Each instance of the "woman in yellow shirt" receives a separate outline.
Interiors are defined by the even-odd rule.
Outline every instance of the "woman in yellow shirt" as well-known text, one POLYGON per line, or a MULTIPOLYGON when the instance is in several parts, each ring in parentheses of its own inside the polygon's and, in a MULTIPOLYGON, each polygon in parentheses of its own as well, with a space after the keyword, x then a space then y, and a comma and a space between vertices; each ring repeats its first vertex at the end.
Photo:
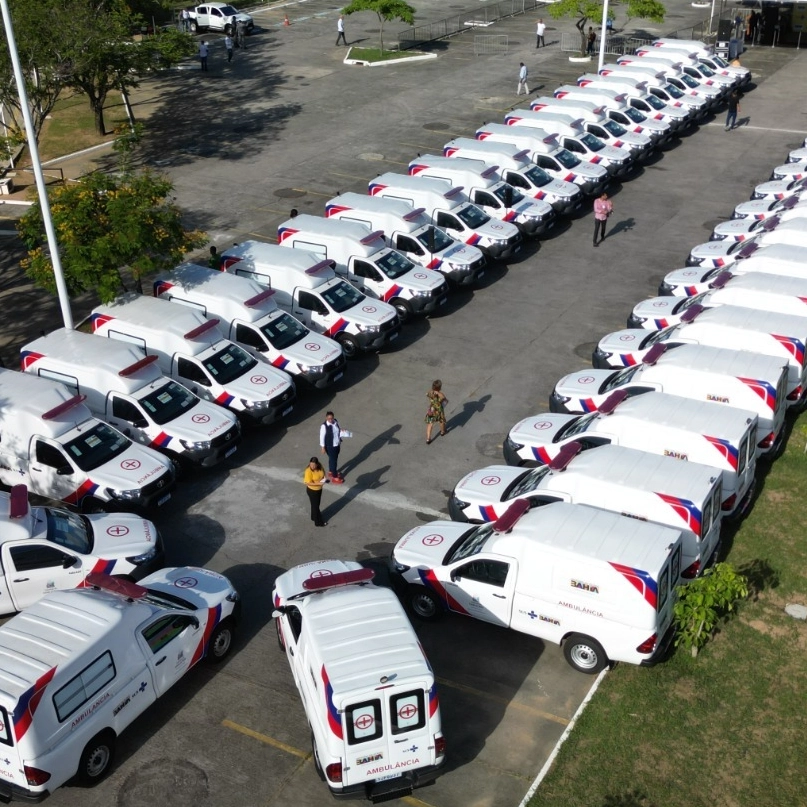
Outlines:
POLYGON ((303 482, 306 485, 308 498, 309 498, 311 519, 316 527, 324 527, 328 523, 323 520, 320 510, 320 504, 322 493, 322 487, 327 482, 323 468, 316 456, 310 458, 309 465, 305 469, 303 482))

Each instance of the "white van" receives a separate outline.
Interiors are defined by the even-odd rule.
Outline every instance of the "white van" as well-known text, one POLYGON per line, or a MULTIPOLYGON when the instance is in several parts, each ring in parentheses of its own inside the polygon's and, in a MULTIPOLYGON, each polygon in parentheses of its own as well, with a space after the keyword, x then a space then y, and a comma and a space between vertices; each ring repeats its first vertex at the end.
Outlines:
POLYGON ((417 637, 393 590, 371 584, 375 572, 354 562, 322 560, 295 567, 276 578, 272 599, 280 648, 285 652, 312 731, 312 754, 317 771, 336 798, 367 798, 375 803, 409 796, 414 788, 435 780, 445 759, 446 744, 442 732, 435 677, 417 637))
POLYGON ((447 282, 456 286, 473 284, 486 265, 486 259, 478 248, 459 241, 434 225, 423 208, 413 208, 408 202, 349 192, 333 198, 325 204, 325 217, 361 224, 374 231, 383 231, 387 245, 424 267, 441 273, 447 282))
POLYGON ((684 44, 674 44, 671 40, 667 42, 660 42, 638 48, 636 54, 642 56, 651 56, 655 54, 679 53, 695 59, 698 63, 706 66, 718 74, 731 79, 736 86, 747 84, 751 78, 751 72, 748 68, 730 65, 724 58, 700 47, 684 44))
POLYGON ((275 367, 289 373, 297 380, 303 380, 318 390, 330 387, 342 378, 346 363, 342 349, 335 341, 312 331, 286 312, 279 309, 273 299, 275 293, 250 279, 192 264, 184 264, 169 272, 158 275, 153 284, 154 296, 199 310, 205 317, 219 319, 219 327, 225 336, 255 356, 268 360, 275 367))
POLYGON ((581 505, 558 502, 530 511, 527 500, 518 500, 497 521, 473 528, 451 521, 436 521, 410 530, 397 543, 392 554, 393 567, 403 580, 409 605, 420 618, 434 619, 447 610, 513 629, 562 646, 566 661, 577 671, 594 675, 613 661, 650 665, 661 659, 673 637, 672 612, 681 570, 681 534, 677 530, 581 505))
POLYGON ((595 103, 590 99, 564 97, 542 96, 533 100, 530 105, 532 111, 541 112, 558 120, 571 125, 579 124, 584 131, 593 135, 608 145, 628 151, 634 158, 639 159, 650 154, 657 139, 651 138, 648 133, 626 128, 609 117, 609 111, 604 105, 595 103))
POLYGON ((0 794, 5 802, 13 798, 36 803, 74 777, 82 786, 92 786, 104 778, 113 766, 117 736, 204 657, 219 662, 229 654, 240 605, 238 595, 226 577, 205 569, 186 567, 159 570, 136 584, 98 573, 87 576, 88 588, 51 593, 0 627, 0 741, 5 759, 0 771, 0 794))
POLYGON ((157 356, 144 357, 136 346, 106 340, 71 329, 61 328, 26 345, 21 351, 21 365, 24 372, 64 384, 75 395, 82 395, 93 415, 113 426, 125 435, 166 455, 178 465, 190 464, 205 467, 215 466, 236 452, 240 437, 240 426, 235 414, 200 399, 180 384, 164 376, 156 364, 157 356))
POLYGON ((680 68, 682 72, 701 84, 721 90, 725 96, 736 83, 734 78, 718 74, 707 65, 700 63, 696 57, 687 55, 681 51, 671 52, 659 49, 652 49, 652 52, 639 51, 633 56, 621 56, 616 61, 621 64, 632 64, 639 60, 646 60, 652 65, 672 65, 680 68))
POLYGON ((621 389, 612 393, 597 411, 583 415, 540 414, 523 419, 510 430, 503 447, 505 461, 510 465, 521 465, 526 462, 544 464, 552 460, 568 442, 577 441, 587 448, 610 443, 714 467, 723 472, 723 509, 728 514, 743 514, 748 506, 755 487, 757 419, 755 412, 661 393, 642 394, 631 397, 628 389, 621 389))
POLYGON ((638 57, 633 57, 634 61, 604 66, 600 73, 607 76, 610 71, 636 76, 647 80, 656 79, 659 73, 666 79, 666 83, 675 87, 686 95, 690 95, 704 100, 712 111, 721 104, 725 95, 725 90, 707 85, 687 75, 680 63, 670 64, 664 61, 655 61, 645 60, 638 57))
POLYGON ((504 122, 508 125, 534 128, 539 132, 556 135, 560 145, 569 150, 579 158, 594 164, 602 165, 614 176, 623 176, 633 168, 634 162, 628 150, 607 145, 597 138, 583 131, 582 122, 562 120, 548 113, 517 109, 506 114, 504 122))
POLYGON ((139 579, 164 566, 164 549, 160 534, 153 523, 134 514, 119 513, 84 516, 59 508, 29 506, 27 487, 16 484, 9 493, 0 492, 0 614, 5 615, 22 610, 55 591, 83 587, 86 576, 95 571, 135 580, 139 579))
POLYGON ((559 144, 557 136, 539 132, 534 128, 501 124, 486 124, 475 131, 475 139, 485 142, 508 143, 527 151, 530 159, 537 165, 555 178, 578 185, 585 194, 598 196, 611 178, 604 166, 581 160, 559 144))
POLYGON ((281 224, 278 228, 279 244, 284 247, 304 250, 332 263, 334 272, 370 298, 388 303, 393 307, 402 323, 415 315, 424 315, 436 313, 447 302, 448 288, 442 274, 427 271, 402 254, 388 247, 382 230, 371 231, 363 224, 302 214, 281 224))
POLYGON ((529 151, 508 143, 500 143, 470 138, 455 138, 444 145, 443 150, 444 156, 476 161, 480 167, 493 165, 497 166, 501 176, 506 182, 528 196, 550 203, 557 214, 570 214, 582 206, 583 195, 579 187, 572 183, 555 179, 548 173, 536 165, 529 157, 529 151))
POLYGON ((615 390, 626 390, 631 396, 652 392, 661 392, 694 400, 711 402, 755 412, 758 417, 758 450, 775 456, 784 443, 788 385, 788 365, 785 359, 747 351, 713 347, 697 344, 657 344, 635 365, 618 370, 584 369, 567 375, 558 381, 549 399, 550 411, 560 413, 586 413, 596 411, 615 390))
POLYGON ((681 83, 676 76, 676 71, 670 70, 659 70, 654 66, 637 64, 627 65, 612 64, 603 67, 599 74, 604 77, 615 76, 619 78, 632 78, 645 82, 650 93, 660 98, 669 104, 680 102, 700 119, 709 113, 718 101, 714 93, 710 97, 706 95, 696 94, 693 88, 681 83))
POLYGON ((400 334, 400 322, 394 308, 383 301, 369 300, 361 291, 335 275, 332 261, 321 260, 317 254, 256 241, 248 240, 222 252, 222 270, 254 281, 275 291, 273 298, 278 306, 313 331, 334 339, 340 346, 349 360, 364 352, 380 351, 400 334))
POLYGON ((601 339, 593 354, 592 362, 595 367, 601 368, 629 366, 641 361, 643 355, 656 344, 701 344, 715 347, 749 351, 782 359, 788 361, 788 401, 797 406, 807 400, 807 359, 804 354, 807 341, 807 316, 797 316, 726 305, 706 310, 696 304, 687 311, 678 325, 651 332, 641 329, 626 329, 609 334, 601 339))
POLYGON ((134 444, 130 439, 93 416, 81 395, 74 395, 61 383, 6 369, 0 370, 0 483, 9 486, 24 484, 33 493, 70 504, 84 512, 142 509, 163 505, 169 500, 175 483, 175 473, 171 461, 149 448, 134 444))
POLYGON ((471 201, 492 217, 515 224, 524 235, 536 236, 548 231, 555 224, 555 212, 548 202, 527 198, 518 190, 501 179, 498 166, 480 167, 477 162, 426 154, 409 162, 408 171, 411 176, 422 176, 438 180, 453 188, 461 188, 471 201))
POLYGON ((495 220, 475 205, 471 204, 461 188, 447 188, 444 182, 430 178, 391 173, 385 173, 370 182, 368 187, 369 195, 406 202, 414 208, 422 208, 435 226, 447 231, 451 236, 478 248, 489 258, 506 260, 516 255, 522 248, 522 237, 517 227, 510 222, 495 220))
POLYGON ((682 531, 682 579, 692 579, 705 569, 718 548, 722 518, 722 475, 711 467, 694 463, 685 464, 670 458, 616 445, 605 445, 584 451, 580 443, 571 442, 549 464, 526 470, 510 466, 495 465, 473 471, 462 478, 449 496, 449 510, 452 520, 479 523, 494 521, 502 516, 514 500, 527 499, 533 508, 560 501, 592 506, 648 522, 658 523, 682 531))
POLYGON ((223 337, 217 328, 218 320, 207 320, 201 312, 172 304, 167 301, 130 293, 122 296, 112 303, 95 307, 90 318, 92 330, 95 334, 135 345, 146 356, 156 355, 159 368, 203 399, 220 404, 257 425, 273 423, 292 411, 296 394, 295 388, 287 373, 273 367, 266 360, 257 360, 241 348, 223 337))

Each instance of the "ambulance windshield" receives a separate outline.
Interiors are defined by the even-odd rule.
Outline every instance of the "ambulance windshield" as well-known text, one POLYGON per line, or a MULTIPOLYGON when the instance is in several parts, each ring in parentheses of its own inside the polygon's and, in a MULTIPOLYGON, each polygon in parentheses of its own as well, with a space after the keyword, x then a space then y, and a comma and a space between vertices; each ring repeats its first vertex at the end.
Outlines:
POLYGON ((586 431, 594 420, 600 417, 600 412, 595 412, 581 416, 573 420, 563 428, 559 430, 553 440, 555 442, 571 437, 586 431))
POLYGON ((541 187, 552 182, 552 178, 548 173, 538 166, 534 166, 525 171, 524 174, 535 187, 541 187))
POLYGON ((550 470, 548 465, 543 465, 526 472, 516 479, 505 492, 502 499, 507 500, 517 498, 536 489, 539 485, 542 479, 548 474, 550 470))
POLYGON ((415 268, 415 264, 402 254, 393 250, 389 250, 386 254, 376 261, 378 267, 389 279, 395 279, 415 268))
POLYGON ((128 448, 132 444, 130 440, 104 423, 100 423, 83 432, 80 436, 69 442, 65 446, 67 453, 70 457, 82 471, 91 471, 116 457, 128 448))
POLYGON ((633 107, 627 107, 624 112, 633 122, 638 123, 643 123, 646 119, 644 115, 633 107))
POLYGON ((199 403, 199 399, 184 387, 174 381, 170 381, 140 400, 140 403, 157 425, 161 425, 173 420, 199 403))
POLYGON ((489 523, 475 528, 465 533, 461 537, 448 552, 443 562, 446 565, 461 560, 479 553, 483 548, 484 544, 491 535, 493 531, 493 524, 489 523))
POLYGON ((442 230, 429 224, 428 228, 424 229, 416 238, 425 248, 431 254, 438 253, 448 248, 454 243, 454 239, 449 236, 442 230))
POLYGON ((92 533, 87 518, 82 515, 64 510, 53 508, 45 509, 47 524, 47 540, 81 554, 90 554, 93 548, 92 533))
POLYGON ((203 362, 204 367, 216 383, 223 385, 231 382, 256 366, 258 362, 241 348, 234 344, 229 344, 228 346, 203 362))
POLYGON ((273 347, 277 350, 283 350, 299 341, 311 332, 288 314, 284 312, 261 327, 261 331, 273 347))
POLYGON ((638 363, 637 365, 615 372, 606 379, 598 391, 601 394, 611 391, 631 381, 636 374, 644 367, 638 363))
POLYGON ((322 291, 322 297, 331 308, 337 313, 341 313, 357 305, 365 299, 365 296, 356 289, 343 281, 339 281, 332 286, 322 291))
POLYGON ((457 216, 461 219, 463 223, 471 229, 475 229, 490 221, 490 217, 475 205, 469 204, 455 211, 457 216))

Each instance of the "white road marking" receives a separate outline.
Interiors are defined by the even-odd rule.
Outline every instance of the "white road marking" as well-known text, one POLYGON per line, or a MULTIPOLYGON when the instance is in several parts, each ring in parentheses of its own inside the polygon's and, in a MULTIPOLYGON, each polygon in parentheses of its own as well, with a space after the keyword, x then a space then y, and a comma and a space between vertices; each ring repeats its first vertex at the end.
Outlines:
MULTIPOLYGON (((803 130, 780 129, 769 127, 754 126, 746 124, 735 127, 735 131, 747 129, 750 130, 777 133, 782 133, 803 135, 804 134, 803 130)), ((716 120, 716 121, 711 122, 707 125, 714 126, 719 126, 724 127, 725 124, 721 121, 716 120)))

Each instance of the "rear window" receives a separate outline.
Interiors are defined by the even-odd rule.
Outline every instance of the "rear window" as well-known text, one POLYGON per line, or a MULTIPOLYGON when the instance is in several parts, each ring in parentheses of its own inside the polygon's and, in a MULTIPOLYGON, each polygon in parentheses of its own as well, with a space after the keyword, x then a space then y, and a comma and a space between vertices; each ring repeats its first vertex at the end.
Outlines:
POLYGON ((396 735, 423 728, 426 722, 424 690, 415 690, 395 695, 390 698, 390 722, 392 735, 396 735))
POLYGON ((63 722, 89 701, 109 683, 115 678, 116 672, 111 653, 107 651, 80 672, 53 695, 53 701, 58 721, 63 722))
POLYGON ((0 707, 0 743, 10 746, 13 746, 13 739, 11 731, 11 726, 8 713, 4 707, 0 707))
POLYGON ((348 707, 345 711, 348 740, 348 745, 357 745, 368 741, 377 739, 382 736, 383 730, 381 706, 380 699, 371 699, 348 707))

